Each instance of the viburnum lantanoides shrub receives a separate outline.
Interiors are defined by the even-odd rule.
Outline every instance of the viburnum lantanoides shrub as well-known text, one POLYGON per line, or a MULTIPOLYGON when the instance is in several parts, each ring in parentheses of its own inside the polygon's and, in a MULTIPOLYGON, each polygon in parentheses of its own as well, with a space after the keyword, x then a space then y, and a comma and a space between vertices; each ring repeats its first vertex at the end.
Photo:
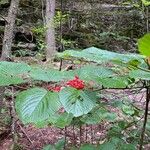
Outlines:
MULTIPOLYGON (((92 47, 79 52, 80 51, 65 51, 57 56, 66 59, 78 59, 86 63, 92 62, 90 66, 89 64, 72 71, 59 71, 55 69, 42 69, 39 67, 33 67, 23 63, 0 62, 0 86, 12 86, 18 84, 30 83, 30 88, 19 92, 16 96, 15 106, 17 114, 21 121, 25 124, 33 124, 41 127, 51 125, 61 128, 63 128, 72 124, 78 124, 78 123, 91 125, 95 124, 99 124, 104 121, 111 122, 107 136, 104 143, 97 146, 97 148, 101 150, 105 149, 108 145, 114 149, 120 150, 125 149, 135 149, 139 142, 139 136, 140 130, 134 130, 134 123, 137 123, 142 112, 143 111, 132 103, 125 99, 116 101, 116 98, 111 97, 110 93, 103 94, 100 90, 108 89, 112 89, 112 90, 132 88, 139 86, 138 81, 142 80, 148 82, 150 79, 149 60, 150 54, 150 47, 146 40, 150 38, 149 34, 138 41, 140 52, 144 55, 134 54, 121 54, 92 47), (122 113, 122 117, 126 118, 125 120, 118 116, 117 112, 111 112, 110 106, 118 109, 122 113), (42 86, 38 83, 46 83, 48 86, 42 86), (103 101, 108 98, 112 101, 103 101)), ((87 145, 82 146, 85 150, 87 145)), ((142 124, 138 124, 140 129, 142 124)), ((146 139, 145 143, 149 141, 146 139)))

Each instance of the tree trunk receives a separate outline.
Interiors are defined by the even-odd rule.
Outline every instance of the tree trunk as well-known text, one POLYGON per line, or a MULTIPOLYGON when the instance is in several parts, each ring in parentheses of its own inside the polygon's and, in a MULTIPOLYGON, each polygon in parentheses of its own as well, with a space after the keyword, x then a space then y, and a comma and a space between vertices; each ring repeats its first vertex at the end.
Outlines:
MULTIPOLYGON (((6 18, 6 23, 5 28, 3 41, 2 52, 1 58, 0 60, 4 61, 8 59, 8 57, 9 59, 11 55, 11 51, 13 36, 13 32, 15 24, 16 17, 17 13, 17 11, 19 4, 19 0, 11 0, 11 2, 9 10, 7 20, 6 18)), ((4 95, 5 89, 4 87, 0 87, 0 112, 1 113, 1 110, 5 108, 5 107, 7 108, 5 103, 4 100, 4 95)), ((5 115, 3 114, 1 114, 0 115, 0 121, 1 119, 0 126, 0 136, 2 136, 5 132, 6 131, 2 129, 5 128, 1 125, 5 125, 4 122, 4 121, 1 116, 5 115)), ((5 114, 6 116, 5 117, 9 116, 9 114, 5 114)))
POLYGON ((47 27, 46 36, 46 58, 47 60, 51 60, 55 54, 56 50, 55 35, 54 19, 55 11, 55 0, 46 0, 46 15, 45 13, 46 19, 46 29, 47 27))
POLYGON ((4 36, 3 40, 3 44, 2 51, 1 60, 6 60, 11 57, 11 51, 13 36, 13 32, 15 24, 16 17, 17 13, 17 11, 19 4, 19 0, 11 0, 11 2, 8 14, 7 21, 6 25, 5 26, 4 36))

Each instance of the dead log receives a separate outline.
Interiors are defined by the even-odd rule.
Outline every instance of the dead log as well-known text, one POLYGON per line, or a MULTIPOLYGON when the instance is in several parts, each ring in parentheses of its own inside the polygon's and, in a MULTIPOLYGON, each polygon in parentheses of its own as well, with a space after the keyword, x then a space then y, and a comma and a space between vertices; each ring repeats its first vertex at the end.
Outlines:
MULTIPOLYGON (((18 44, 13 44, 12 47, 12 51, 14 51, 19 49, 23 49, 33 51, 36 49, 36 44, 32 43, 20 43, 18 44)), ((1 43, 0 45, 0 49, 1 49, 2 45, 1 43)))
POLYGON ((12 46, 15 48, 26 49, 30 50, 34 50, 36 48, 36 44, 32 43, 19 43, 19 44, 12 46))

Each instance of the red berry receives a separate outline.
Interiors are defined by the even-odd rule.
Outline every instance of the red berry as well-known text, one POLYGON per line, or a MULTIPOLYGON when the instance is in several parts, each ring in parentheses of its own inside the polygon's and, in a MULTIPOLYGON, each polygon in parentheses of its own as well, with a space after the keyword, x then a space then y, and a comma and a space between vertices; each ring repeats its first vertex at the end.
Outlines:
POLYGON ((84 81, 79 79, 79 77, 78 76, 74 76, 76 77, 72 80, 69 80, 67 83, 68 86, 75 88, 79 90, 83 89, 85 86, 84 81))
POLYGON ((56 92, 60 92, 60 91, 62 87, 61 86, 57 86, 53 87, 52 86, 48 86, 47 89, 50 91, 56 92))

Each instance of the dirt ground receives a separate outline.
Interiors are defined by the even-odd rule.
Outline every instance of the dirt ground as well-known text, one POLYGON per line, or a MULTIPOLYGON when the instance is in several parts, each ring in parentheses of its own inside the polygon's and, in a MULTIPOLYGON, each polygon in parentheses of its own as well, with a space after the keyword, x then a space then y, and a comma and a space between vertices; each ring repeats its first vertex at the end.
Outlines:
MULTIPOLYGON (((102 141, 105 137, 106 133, 106 128, 103 128, 105 127, 100 125, 90 126, 92 125, 87 126, 83 126, 79 128, 77 128, 74 126, 68 127, 64 129, 60 129, 52 127, 48 127, 41 129, 36 128, 30 125, 25 127, 19 124, 21 123, 18 120, 17 125, 17 130, 18 138, 17 142, 18 146, 16 150, 40 150, 44 147, 43 146, 50 144, 55 144, 59 140, 63 138, 66 139, 67 143, 66 145, 67 145, 65 149, 67 150, 70 144, 71 145, 76 145, 77 147, 82 144, 85 143, 97 144, 98 141, 102 141)), ((0 150, 10 150, 13 143, 12 138, 9 134, 0 144, 0 150)))

